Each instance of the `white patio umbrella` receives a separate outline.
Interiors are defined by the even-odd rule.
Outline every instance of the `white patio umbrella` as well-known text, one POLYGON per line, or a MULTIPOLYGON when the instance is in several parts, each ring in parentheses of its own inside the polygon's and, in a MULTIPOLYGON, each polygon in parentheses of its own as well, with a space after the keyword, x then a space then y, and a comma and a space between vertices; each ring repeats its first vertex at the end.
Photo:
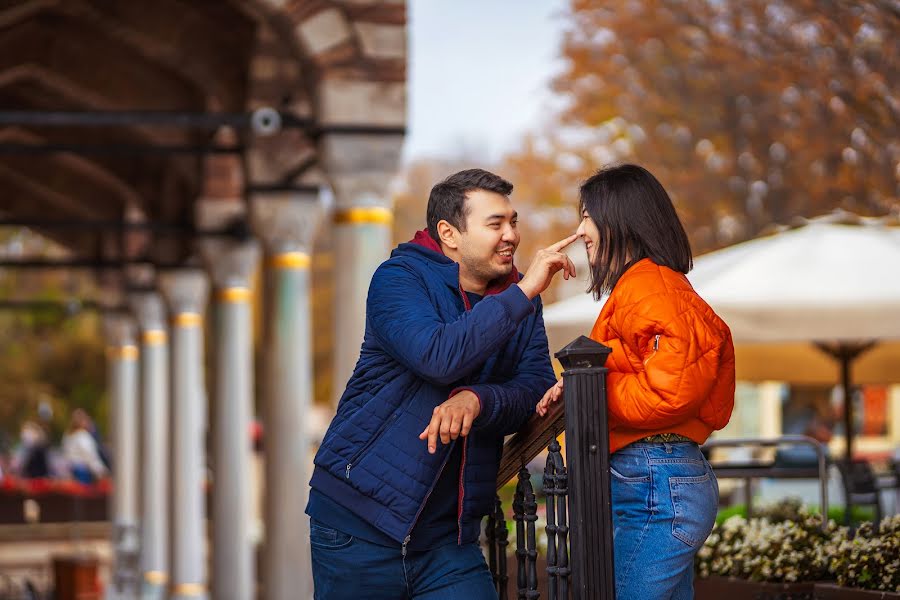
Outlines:
MULTIPOLYGON (((837 219, 848 220, 846 213, 808 221, 806 225, 732 246, 697 258, 689 278, 697 291, 730 326, 735 342, 738 379, 751 381, 780 380, 798 383, 842 383, 845 399, 850 398, 851 376, 855 383, 891 383, 900 381, 900 228, 889 227, 881 220, 853 218, 854 224, 828 222, 837 219)), ((550 305, 543 313, 552 348, 559 348, 577 335, 588 333, 603 304, 585 294, 550 305)), ((848 433, 847 456, 852 456, 852 405, 845 400, 845 429, 848 433)))

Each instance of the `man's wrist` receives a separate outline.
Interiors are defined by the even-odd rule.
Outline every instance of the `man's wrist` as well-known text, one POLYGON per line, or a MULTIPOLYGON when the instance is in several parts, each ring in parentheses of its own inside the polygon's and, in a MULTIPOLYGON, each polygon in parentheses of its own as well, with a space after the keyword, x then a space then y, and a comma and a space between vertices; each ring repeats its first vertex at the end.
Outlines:
POLYGON ((534 291, 531 287, 526 284, 524 286, 522 280, 517 284, 521 291, 529 298, 527 299, 532 300, 539 294, 534 291))
POLYGON ((466 393, 472 397, 465 397, 473 407, 476 418, 481 412, 483 407, 480 396, 471 388, 465 387, 454 389, 450 396, 452 398, 466 393))
POLYGON ((468 389, 464 391, 468 394, 467 399, 472 407, 473 411, 476 416, 481 413, 481 402, 479 396, 473 391, 468 389))

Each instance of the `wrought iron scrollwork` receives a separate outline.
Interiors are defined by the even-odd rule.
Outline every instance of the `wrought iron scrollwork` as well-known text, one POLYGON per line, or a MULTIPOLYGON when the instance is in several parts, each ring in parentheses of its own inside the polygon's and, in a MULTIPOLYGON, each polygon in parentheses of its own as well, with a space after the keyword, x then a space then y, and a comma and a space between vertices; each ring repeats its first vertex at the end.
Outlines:
POLYGON ((505 517, 500 498, 496 495, 493 511, 489 514, 486 526, 486 536, 488 544, 488 564, 491 575, 500 600, 508 600, 507 591, 508 577, 507 562, 508 532, 505 517))
POLYGON ((543 488, 546 498, 546 512, 548 592, 549 600, 566 600, 569 596, 569 579, 570 573, 568 547, 567 497, 568 491, 568 477, 559 442, 555 439, 550 443, 543 479, 543 488))
MULTIPOLYGON (((540 596, 538 589, 535 525, 537 518, 537 504, 529 473, 524 466, 546 448, 548 453, 543 476, 547 521, 547 592, 550 600, 592 600, 596 598, 615 599, 615 585, 607 405, 604 362, 612 350, 582 336, 555 354, 565 369, 563 376, 565 381, 564 402, 555 403, 547 415, 534 417, 505 445, 498 472, 497 489, 503 488, 518 473, 518 480, 513 501, 516 541, 516 600, 537 600, 540 596), (565 461, 557 438, 564 427, 568 447, 565 461)), ((500 599, 506 600, 505 553, 500 547, 500 535, 506 543, 506 522, 498 499, 488 521, 489 564, 500 599)))
POLYGON ((540 594, 537 590, 537 575, 536 562, 537 554, 535 532, 535 523, 537 519, 537 504, 528 470, 523 466, 518 475, 518 482, 513 502, 514 519, 516 523, 516 536, 517 578, 518 600, 537 600, 540 594))

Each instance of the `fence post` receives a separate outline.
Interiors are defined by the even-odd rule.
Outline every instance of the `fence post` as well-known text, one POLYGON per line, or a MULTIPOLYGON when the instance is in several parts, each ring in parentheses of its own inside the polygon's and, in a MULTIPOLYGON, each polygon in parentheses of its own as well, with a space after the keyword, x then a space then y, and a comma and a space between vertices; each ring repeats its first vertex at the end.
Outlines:
POLYGON ((566 410, 566 457, 569 479, 569 520, 573 596, 575 600, 615 600, 615 586, 609 457, 609 444, 606 393, 606 369, 604 365, 610 349, 581 335, 580 337, 555 354, 564 368, 564 398, 566 410))

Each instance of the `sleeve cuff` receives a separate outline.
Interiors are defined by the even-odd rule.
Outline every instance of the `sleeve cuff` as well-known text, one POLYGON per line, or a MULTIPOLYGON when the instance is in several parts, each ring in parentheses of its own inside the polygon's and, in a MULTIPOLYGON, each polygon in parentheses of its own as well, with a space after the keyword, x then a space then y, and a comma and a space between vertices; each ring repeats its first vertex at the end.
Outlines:
POLYGON ((464 391, 469 391, 475 395, 479 402, 480 408, 479 415, 483 414, 484 407, 484 403, 480 395, 477 390, 471 387, 466 386, 462 386, 453 389, 448 395, 448 399, 452 397, 458 393, 464 391))
POLYGON ((535 306, 518 285, 512 285, 507 289, 495 297, 504 305, 511 319, 515 322, 520 322, 530 315, 535 311, 535 306))

